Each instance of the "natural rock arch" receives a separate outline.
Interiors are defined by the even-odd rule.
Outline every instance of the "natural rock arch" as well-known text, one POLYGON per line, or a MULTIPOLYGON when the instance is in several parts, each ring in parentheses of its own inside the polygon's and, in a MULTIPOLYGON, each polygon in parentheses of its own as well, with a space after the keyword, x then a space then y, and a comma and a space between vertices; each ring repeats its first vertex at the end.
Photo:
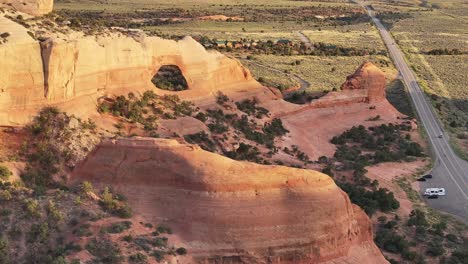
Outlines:
POLYGON ((158 70, 152 78, 152 82, 157 88, 165 90, 174 91, 178 91, 187 90, 189 87, 186 79, 180 68, 176 65, 170 64, 172 65, 162 65, 158 70))

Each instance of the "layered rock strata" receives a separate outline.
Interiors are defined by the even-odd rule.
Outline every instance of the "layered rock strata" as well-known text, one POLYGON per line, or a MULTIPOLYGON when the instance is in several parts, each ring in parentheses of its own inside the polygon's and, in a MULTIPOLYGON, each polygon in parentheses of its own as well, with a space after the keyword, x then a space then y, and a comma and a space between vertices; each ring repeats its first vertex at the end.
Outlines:
POLYGON ((222 156, 202 150, 197 146, 180 144, 173 140, 137 138, 116 140, 103 143, 77 168, 72 179, 75 182, 86 180, 93 182, 96 186, 111 186, 115 190, 126 195, 135 212, 157 222, 170 225, 180 237, 180 243, 187 247, 193 258, 183 263, 324 263, 337 260, 341 263, 387 263, 372 241, 372 228, 369 219, 361 209, 351 203, 347 195, 337 187, 330 177, 314 171, 278 166, 268 166, 232 160, 222 156))
POLYGON ((219 90, 241 89, 248 90, 262 87, 252 77, 247 69, 242 66, 237 60, 231 59, 215 51, 207 51, 197 42, 188 36, 179 42, 141 35, 135 36, 85 36, 67 39, 50 38, 42 42, 35 41, 26 30, 17 24, 1 16, 0 23, 10 29, 12 37, 9 42, 0 46, 0 54, 3 58, 0 62, 0 86, 0 125, 24 125, 42 106, 55 105, 70 113, 80 116, 85 116, 91 112, 95 112, 97 99, 103 96, 116 95, 149 90, 157 90, 161 93, 169 92, 157 89, 150 81, 162 65, 177 65, 187 81, 189 89, 178 93, 181 97, 195 100, 213 96, 219 90))

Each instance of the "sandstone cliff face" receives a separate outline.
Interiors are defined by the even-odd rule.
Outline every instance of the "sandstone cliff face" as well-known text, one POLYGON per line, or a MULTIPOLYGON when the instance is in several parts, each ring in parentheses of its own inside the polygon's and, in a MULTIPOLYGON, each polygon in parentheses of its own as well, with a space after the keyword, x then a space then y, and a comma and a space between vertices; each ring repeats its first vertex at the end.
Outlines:
POLYGON ((226 263, 303 263, 337 263, 387 263, 372 241, 372 230, 370 221, 360 208, 351 204, 346 194, 338 188, 328 176, 314 171, 278 166, 267 166, 233 160, 202 150, 198 146, 180 144, 172 140, 139 138, 135 139, 124 139, 102 143, 75 171, 72 180, 76 182, 87 180, 101 187, 107 185, 126 195, 135 212, 155 221, 170 225, 180 237, 180 243, 189 249, 192 259, 181 262, 226 263))
MULTIPOLYGON (((213 96, 217 91, 225 89, 250 89, 262 87, 251 76, 248 70, 237 61, 229 58, 217 52, 206 51, 201 45, 188 36, 179 42, 141 35, 131 37, 114 34, 107 36, 81 36, 62 39, 52 38, 40 43, 28 35, 26 29, 3 17, 0 17, 0 24, 5 25, 12 34, 11 40, 6 44, 0 46, 0 53, 3 57, 0 63, 1 74, 0 79, 0 125, 23 125, 44 105, 55 105, 72 114, 79 116, 85 116, 96 109, 96 101, 100 96, 125 94, 129 92, 137 92, 156 88, 150 81, 162 65, 177 65, 186 79, 189 89, 178 93, 180 97, 195 100, 213 96)), ((170 93, 160 89, 158 93, 170 93)))
POLYGON ((0 4, 4 4, 13 6, 16 10, 35 16, 43 15, 51 12, 53 8, 53 0, 1 0, 0 4))

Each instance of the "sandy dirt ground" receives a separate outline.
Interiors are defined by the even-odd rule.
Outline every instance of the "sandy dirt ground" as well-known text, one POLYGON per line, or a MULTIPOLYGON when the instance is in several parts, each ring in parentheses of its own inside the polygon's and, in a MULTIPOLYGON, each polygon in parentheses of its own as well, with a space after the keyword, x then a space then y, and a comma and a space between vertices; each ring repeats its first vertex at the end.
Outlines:
MULTIPOLYGON (((400 203, 400 207, 396 213, 402 216, 407 216, 413 209, 413 202, 409 200, 405 191, 395 182, 399 178, 405 178, 412 182, 411 177, 431 162, 428 158, 422 158, 415 161, 402 163, 403 162, 388 162, 375 165, 366 168, 368 171, 367 175, 371 180, 375 179, 379 181, 379 187, 386 188, 393 192, 400 203)), ((412 184, 412 188, 419 192, 418 184, 412 184)))

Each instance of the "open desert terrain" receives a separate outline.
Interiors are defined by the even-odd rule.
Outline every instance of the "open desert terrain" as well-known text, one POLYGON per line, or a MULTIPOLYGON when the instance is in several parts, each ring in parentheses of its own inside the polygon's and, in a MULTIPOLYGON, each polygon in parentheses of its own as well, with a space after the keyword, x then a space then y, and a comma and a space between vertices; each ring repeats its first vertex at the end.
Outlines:
POLYGON ((468 89, 467 2, 456 0, 349 1, 345 0, 173 0, 0 0, 0 264, 19 263, 83 264, 88 263, 151 263, 292 264, 431 263, 466 264, 468 259, 468 161, 468 89), (439 188, 436 194, 426 194, 426 188, 439 188))

